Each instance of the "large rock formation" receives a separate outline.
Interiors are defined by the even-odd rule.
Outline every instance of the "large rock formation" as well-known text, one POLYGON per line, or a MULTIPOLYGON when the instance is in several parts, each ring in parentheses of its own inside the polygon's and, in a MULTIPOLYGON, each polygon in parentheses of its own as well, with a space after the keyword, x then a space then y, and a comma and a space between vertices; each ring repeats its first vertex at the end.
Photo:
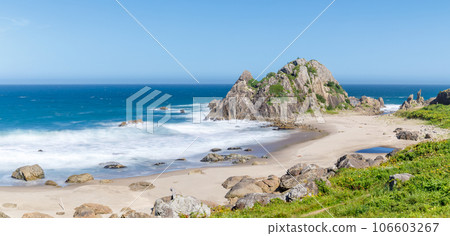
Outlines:
POLYGON ((210 103, 211 112, 208 114, 207 119, 219 120, 224 119, 242 119, 278 121, 285 118, 288 121, 295 121, 299 113, 304 113, 309 109, 317 109, 336 108, 340 106, 345 106, 347 94, 324 65, 315 60, 307 61, 304 59, 298 59, 286 65, 276 73, 270 73, 260 81, 255 80, 248 71, 245 70, 223 100, 219 101, 216 100, 210 103))
POLYGON ((450 89, 446 89, 446 90, 439 92, 439 93, 435 99, 430 103, 432 104, 438 104, 449 105, 450 103, 450 89))
POLYGON ((409 96, 406 101, 403 102, 399 109, 402 110, 408 110, 412 108, 421 107, 429 105, 435 100, 435 98, 431 98, 427 100, 424 99, 421 95, 421 91, 420 89, 417 93, 417 96, 415 100, 413 94, 409 95, 409 96))
POLYGON ((211 212, 210 208, 199 200, 191 196, 185 196, 174 194, 172 196, 161 198, 156 200, 153 210, 153 214, 156 216, 166 218, 177 218, 181 216, 190 217, 199 217, 210 216, 211 212))

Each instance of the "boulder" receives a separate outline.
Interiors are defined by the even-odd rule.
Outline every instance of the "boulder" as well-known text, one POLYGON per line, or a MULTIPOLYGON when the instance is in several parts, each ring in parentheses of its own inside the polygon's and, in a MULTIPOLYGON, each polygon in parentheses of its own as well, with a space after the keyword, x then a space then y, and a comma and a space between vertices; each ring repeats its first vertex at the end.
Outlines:
POLYGON ((255 184, 261 188, 264 193, 272 193, 276 190, 277 190, 280 185, 280 180, 277 176, 273 175, 269 175, 268 178, 257 181, 255 184))
POLYGON ((68 178, 65 182, 68 183, 84 183, 95 179, 93 177, 91 174, 85 173, 83 174, 77 175, 73 175, 68 178))
POLYGON ((23 214, 22 218, 55 218, 51 216, 50 215, 38 212, 34 212, 32 213, 27 213, 23 214))
POLYGON ((207 154, 202 160, 201 158, 201 162, 215 162, 224 161, 225 157, 216 153, 211 153, 207 154))
POLYGON ((378 166, 383 163, 387 161, 387 158, 386 158, 382 156, 378 156, 373 159, 369 158, 368 160, 369 166, 378 166))
POLYGON ((395 148, 395 149, 391 151, 391 152, 386 155, 387 158, 389 158, 393 156, 397 153, 403 149, 400 148, 395 148))
POLYGON ((236 198, 241 198, 250 193, 263 193, 263 190, 257 185, 256 184, 257 180, 250 178, 243 178, 242 180, 233 186, 230 190, 224 197, 229 199, 236 198))
POLYGON ((369 167, 369 163, 363 156, 363 155, 357 153, 353 153, 351 154, 347 154, 339 158, 336 163, 336 167, 339 169, 344 168, 364 168, 369 167))
POLYGON ((395 174, 390 176, 388 181, 390 190, 393 190, 398 181, 404 182, 409 180, 415 176, 408 173, 402 173, 400 174, 395 174))
POLYGON ((437 96, 431 103, 432 104, 437 104, 450 105, 450 89, 446 89, 446 90, 439 92, 437 96))
POLYGON ((195 217, 199 217, 210 216, 211 211, 210 208, 199 200, 191 196, 184 196, 175 194, 170 197, 161 198, 156 200, 154 206, 153 211, 153 215, 165 218, 177 218, 181 216, 195 217))
POLYGON ((416 131, 412 131, 400 130, 396 132, 396 135, 397 139, 410 140, 417 141, 419 137, 419 133, 416 131))
POLYGON ((316 195, 318 194, 318 188, 315 182, 316 181, 310 181, 306 183, 301 183, 295 186, 288 191, 284 196, 285 196, 285 200, 289 202, 293 201, 297 199, 300 199, 307 196, 316 195))
POLYGON ((76 218, 101 218, 100 214, 111 214, 112 210, 107 206, 102 205, 94 203, 86 203, 76 208, 73 217, 76 218))
POLYGON ((247 178, 251 178, 247 175, 243 176, 232 176, 226 179, 222 184, 222 186, 226 189, 230 189, 235 185, 241 181, 242 179, 247 178))
POLYGON ((222 150, 223 149, 217 148, 213 148, 209 151, 214 152, 218 152, 222 150))
POLYGON ((35 164, 36 165, 28 166, 24 166, 17 169, 12 173, 11 177, 16 179, 28 181, 32 181, 34 180, 46 178, 43 170, 39 165, 35 164))
POLYGON ((226 155, 224 159, 226 160, 230 160, 234 161, 232 163, 234 164, 245 163, 249 160, 257 158, 256 156, 252 155, 243 155, 234 153, 232 154, 226 155))
POLYGON ((280 190, 288 190, 294 187, 299 184, 316 180, 325 180, 328 173, 327 169, 318 166, 314 164, 298 164, 288 169, 287 173, 280 178, 280 190))
POLYGON ((55 182, 51 180, 47 180, 44 184, 50 186, 57 186, 59 185, 55 182))
POLYGON ((247 194, 242 198, 238 199, 233 209, 240 209, 251 208, 255 205, 254 204, 258 202, 259 204, 264 205, 268 204, 271 200, 276 198, 284 200, 282 196, 280 194, 264 193, 249 193, 251 194, 247 194))
POLYGON ((149 190, 155 188, 155 187, 152 183, 141 181, 142 182, 138 182, 130 184, 129 187, 131 191, 140 191, 149 190))
POLYGON ((0 211, 0 218, 11 218, 9 216, 4 213, 0 211))

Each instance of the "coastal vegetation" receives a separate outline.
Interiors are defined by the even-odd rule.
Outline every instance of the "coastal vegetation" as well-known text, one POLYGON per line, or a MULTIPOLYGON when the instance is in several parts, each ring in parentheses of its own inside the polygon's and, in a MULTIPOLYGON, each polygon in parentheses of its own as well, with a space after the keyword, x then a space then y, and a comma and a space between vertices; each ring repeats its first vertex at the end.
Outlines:
POLYGON ((435 125, 443 128, 450 129, 450 106, 446 105, 438 104, 434 104, 432 105, 426 106, 417 110, 412 110, 400 111, 396 113, 399 116, 404 117, 410 119, 419 119, 428 121, 429 124, 435 125))
POLYGON ((293 202, 287 203, 279 199, 274 199, 268 204, 264 206, 257 203, 251 208, 233 211, 227 208, 219 207, 213 211, 212 217, 330 217, 330 213, 334 217, 447 217, 450 210, 450 161, 450 144, 449 140, 424 142, 408 147, 389 158, 388 162, 384 163, 379 166, 362 169, 346 168, 340 169, 335 176, 329 178, 330 186, 321 181, 316 181, 320 193, 293 202), (415 176, 408 181, 397 183, 391 191, 389 187, 389 176, 399 173, 408 173, 415 176))

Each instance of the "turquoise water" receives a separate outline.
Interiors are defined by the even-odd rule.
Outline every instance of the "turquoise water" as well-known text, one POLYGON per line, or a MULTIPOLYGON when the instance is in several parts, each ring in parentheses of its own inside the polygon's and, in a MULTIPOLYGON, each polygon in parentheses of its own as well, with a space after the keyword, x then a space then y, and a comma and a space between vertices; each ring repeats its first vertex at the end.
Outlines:
MULTIPOLYGON (((291 131, 275 131, 269 128, 261 128, 261 123, 242 121, 223 121, 219 122, 203 121, 198 124, 192 122, 197 118, 204 117, 207 113, 207 103, 215 97, 224 97, 233 85, 148 85, 153 90, 162 91, 155 99, 165 94, 173 96, 159 106, 171 106, 168 111, 154 110, 154 120, 160 120, 170 112, 170 119, 153 133, 146 132, 141 126, 118 127, 118 124, 126 119, 126 99, 146 85, 42 85, 18 86, 0 86, 0 185, 25 184, 10 178, 11 173, 18 167, 25 165, 40 164, 46 172, 47 178, 62 183, 68 175, 90 172, 96 178, 113 178, 146 175, 161 172, 168 165, 154 166, 157 161, 169 163, 176 158, 187 158, 188 162, 175 162, 169 169, 173 170, 206 165, 198 161, 213 147, 225 149, 232 146, 250 147, 255 144, 254 138, 263 143, 271 143, 285 138, 291 131), (101 163, 116 161, 129 167, 119 170, 104 170, 101 163), (192 105, 194 97, 205 97, 201 102, 202 111, 194 111, 192 105)), ((450 86, 409 85, 344 85, 350 96, 362 96, 383 97, 387 105, 393 110, 406 99, 410 93, 416 93, 421 87, 423 96, 427 99, 450 86)), ((252 154, 262 155, 261 149, 252 154)), ((41 184, 40 181, 28 184, 41 184)))

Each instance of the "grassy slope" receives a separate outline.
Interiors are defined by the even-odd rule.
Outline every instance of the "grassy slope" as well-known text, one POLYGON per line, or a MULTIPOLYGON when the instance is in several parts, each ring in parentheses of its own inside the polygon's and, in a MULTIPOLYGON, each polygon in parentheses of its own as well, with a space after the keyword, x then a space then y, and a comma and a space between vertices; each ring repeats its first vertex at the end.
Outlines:
POLYGON ((381 166, 364 169, 341 169, 338 174, 330 179, 332 186, 328 187, 319 182, 320 192, 318 196, 309 197, 299 201, 288 203, 277 200, 265 206, 257 205, 251 209, 232 211, 225 208, 217 208, 211 217, 330 217, 327 211, 320 211, 323 205, 335 217, 450 217, 450 141, 445 141, 421 143, 407 148, 397 154, 381 166), (390 175, 399 173, 409 173, 415 175, 411 180, 400 184, 393 191, 389 191, 387 184, 390 175))
POLYGON ((399 111, 397 114, 402 117, 419 119, 426 120, 431 124, 436 125, 442 128, 450 128, 450 105, 445 105, 439 104, 437 105, 430 105, 417 110, 411 111, 399 111))

